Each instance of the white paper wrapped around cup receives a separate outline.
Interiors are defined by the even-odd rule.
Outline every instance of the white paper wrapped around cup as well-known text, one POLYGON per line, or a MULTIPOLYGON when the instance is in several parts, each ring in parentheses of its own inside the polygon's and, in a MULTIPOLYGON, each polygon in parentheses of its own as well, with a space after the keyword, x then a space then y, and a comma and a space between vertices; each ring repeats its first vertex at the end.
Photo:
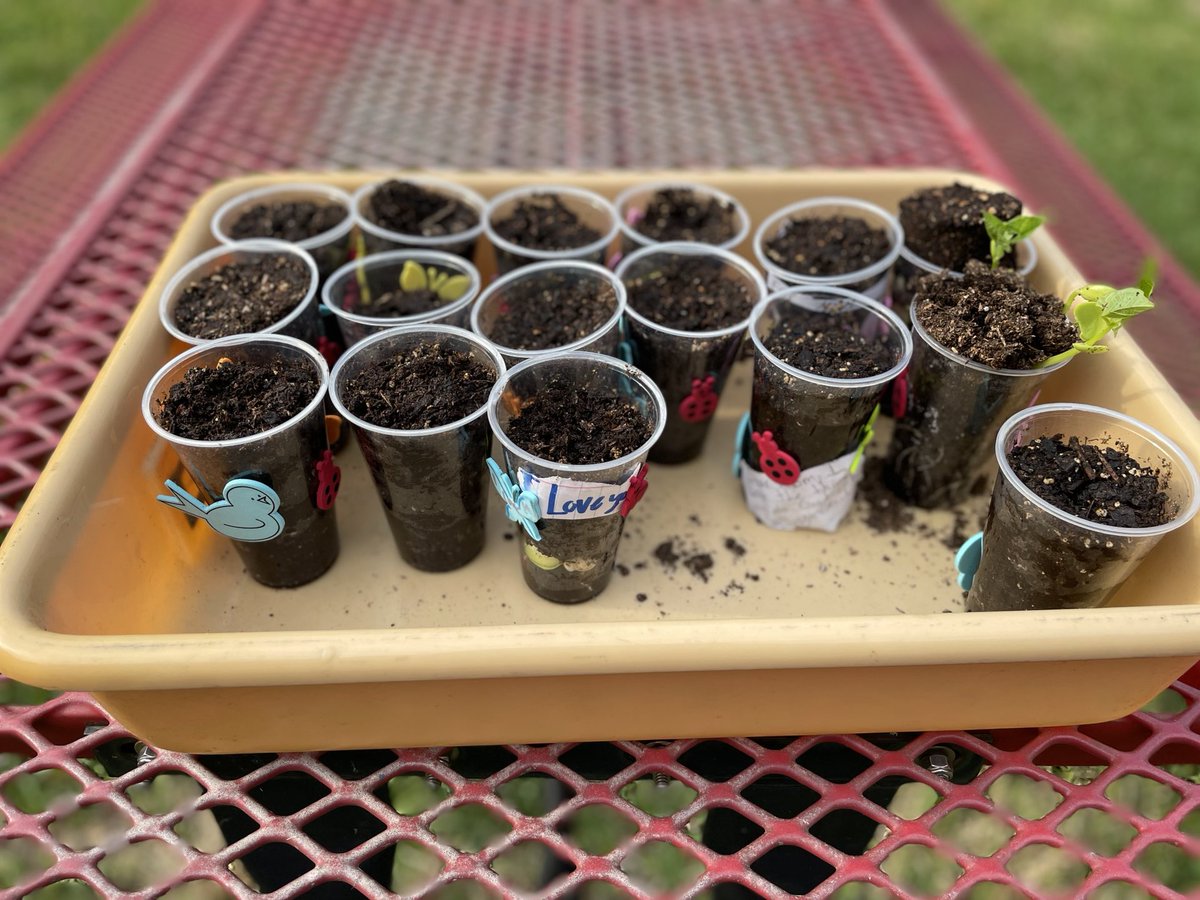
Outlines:
POLYGON ((596 518, 619 513, 634 478, 641 466, 635 468, 618 484, 583 481, 554 476, 537 476, 522 467, 518 473, 518 483, 522 490, 533 492, 538 497, 540 513, 544 520, 574 520, 596 518))
POLYGON ((794 484, 781 485, 743 460, 740 464, 740 478, 748 509, 761 523, 776 530, 810 529, 831 532, 835 531, 849 511, 862 476, 863 466, 852 466, 858 451, 853 451, 827 463, 804 469, 794 484))

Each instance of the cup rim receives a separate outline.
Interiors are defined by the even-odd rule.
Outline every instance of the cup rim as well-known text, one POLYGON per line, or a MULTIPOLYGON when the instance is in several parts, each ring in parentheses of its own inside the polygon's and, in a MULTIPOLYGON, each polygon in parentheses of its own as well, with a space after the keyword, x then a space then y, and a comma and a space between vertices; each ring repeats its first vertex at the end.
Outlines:
POLYGON ((999 375, 1007 377, 1021 377, 1044 376, 1057 371, 1071 362, 1073 357, 1069 357, 1051 366, 1026 369, 1008 369, 993 367, 976 361, 950 350, 929 334, 920 322, 919 305, 915 297, 909 312, 913 331, 917 335, 929 346, 943 356, 952 361, 975 371, 991 375, 999 375))
POLYGON ((400 327, 404 325, 435 321, 463 310, 473 302, 479 293, 482 281, 479 271, 471 262, 460 256, 443 251, 422 249, 398 249, 368 255, 351 260, 336 269, 326 280, 321 289, 321 302, 337 318, 372 327, 400 327), (371 317, 348 311, 332 301, 332 287, 346 277, 356 276, 357 271, 408 260, 433 263, 446 268, 459 268, 470 278, 470 287, 463 297, 427 312, 398 317, 392 316, 371 317))
POLYGON ((329 367, 323 356, 310 345, 293 337, 276 334, 247 333, 230 336, 196 345, 173 357, 160 367, 144 389, 141 404, 143 417, 155 435, 174 445, 206 449, 242 447, 272 437, 288 429, 307 416, 322 403, 329 386, 329 367), (301 350, 315 363, 321 381, 314 396, 302 410, 278 425, 264 431, 237 438, 209 441, 183 437, 169 432, 158 423, 151 407, 155 390, 170 371, 201 355, 223 347, 244 345, 252 343, 277 344, 301 350))
POLYGON ((337 382, 349 360, 373 345, 399 337, 415 333, 427 334, 432 333, 445 334, 467 340, 484 351, 496 366, 496 382, 503 378, 507 368, 501 355, 489 342, 474 333, 458 327, 435 322, 404 325, 371 335, 357 342, 343 353, 331 371, 329 378, 329 398, 340 415, 356 427, 379 435, 399 437, 418 437, 431 436, 455 430, 470 423, 486 413, 491 393, 476 410, 463 417, 442 425, 419 429, 401 429, 384 427, 367 421, 354 414, 343 404, 337 382))
MULTIPOLYGON (((929 274, 936 274, 947 273, 950 277, 960 280, 965 276, 963 272, 936 265, 920 256, 910 249, 907 245, 902 243, 900 247, 899 254, 905 261, 929 274)), ((1026 277, 1036 268, 1039 258, 1037 246, 1033 238, 1024 238, 1017 242, 1019 262, 1022 249, 1025 253, 1025 260, 1016 270, 1019 275, 1026 277)))
POLYGON ((640 248, 622 259, 615 272, 615 277, 624 283, 623 277, 632 264, 656 253, 670 253, 681 255, 716 257, 737 268, 750 279, 757 294, 746 316, 738 322, 725 328, 706 331, 689 331, 656 323, 637 311, 628 300, 628 289, 626 295, 625 314, 647 328, 671 336, 690 339, 726 337, 745 329, 756 306, 766 295, 766 287, 763 278, 753 266, 741 256, 719 246, 694 242, 675 241, 649 244, 640 248))
POLYGON ((406 244, 419 249, 435 249, 449 245, 474 241, 483 233, 485 213, 487 204, 483 197, 472 189, 448 180, 425 175, 398 175, 384 177, 359 187, 351 196, 351 211, 354 222, 361 230, 375 237, 396 243, 406 244), (369 220, 361 208, 367 199, 382 185, 393 180, 412 184, 450 194, 475 210, 480 220, 475 225, 462 231, 440 236, 430 236, 393 231, 369 220))
POLYGON ((497 348, 502 354, 523 359, 531 359, 549 355, 560 355, 578 350, 605 334, 619 323, 627 308, 627 296, 623 283, 612 271, 598 264, 577 260, 551 260, 520 267, 496 279, 483 290, 471 308, 470 321, 470 330, 497 348), (587 335, 562 346, 537 350, 521 350, 501 344, 482 332, 479 322, 480 313, 488 299, 501 289, 521 279, 536 274, 551 271, 568 271, 574 269, 581 269, 606 281, 614 288, 616 299, 614 311, 604 323, 587 335))
POLYGON ((1070 524, 1109 536, 1124 537, 1146 537, 1161 536, 1188 524, 1200 509, 1200 474, 1186 453, 1173 441, 1157 429, 1139 420, 1114 410, 1089 404, 1071 403, 1053 403, 1028 407, 1014 414, 1001 426, 994 443, 995 451, 1001 474, 1018 492, 1025 499, 1042 511, 1070 524), (1005 443, 1011 434, 1026 420, 1041 413, 1079 412, 1116 422, 1130 430, 1142 432, 1142 436, 1172 455, 1172 477, 1186 477, 1191 483, 1191 503, 1168 522, 1150 527, 1120 527, 1086 520, 1065 511, 1041 498, 1017 477, 1007 459, 1005 443))
POLYGON ((706 246, 729 250, 739 245, 750 234, 751 220, 744 204, 728 193, 700 182, 661 180, 634 184, 618 193, 613 202, 617 217, 620 234, 642 248, 667 243, 685 243, 680 241, 659 242, 639 232, 626 221, 624 207, 636 193, 647 191, 654 193, 666 189, 685 189, 722 200, 732 205, 739 224, 734 236, 718 244, 701 243, 706 246))
POLYGON ((912 356, 913 344, 910 331, 894 312, 882 304, 860 293, 834 286, 814 285, 798 285, 770 294, 757 305, 751 315, 748 330, 757 352, 761 353, 773 364, 792 376, 802 380, 828 387, 847 389, 868 388, 885 384, 898 376, 908 365, 912 356), (768 350, 757 332, 757 325, 760 319, 774 303, 790 299, 794 296, 808 296, 814 291, 834 295, 866 310, 881 319, 899 335, 902 349, 895 364, 885 372, 865 378, 836 378, 818 375, 795 367, 783 361, 768 350))
POLYGON ((309 272, 309 284, 304 296, 288 314, 260 331, 242 333, 257 335, 274 334, 281 331, 303 315, 315 298, 319 281, 318 268, 312 256, 299 245, 273 239, 257 238, 221 244, 191 259, 178 270, 167 283, 159 297, 159 319, 165 330, 181 342, 195 346, 205 345, 224 338, 206 339, 186 334, 175 323, 171 302, 177 291, 183 288, 191 276, 199 269, 222 256, 237 253, 284 253, 299 257, 309 272))
POLYGON ((344 209, 346 215, 338 224, 315 235, 296 242, 287 242, 309 251, 323 247, 349 234, 355 225, 350 193, 332 185, 307 182, 285 182, 273 184, 242 192, 222 204, 213 214, 210 220, 210 229, 214 237, 223 244, 233 244, 238 242, 225 231, 221 224, 226 215, 238 206, 254 200, 280 193, 302 193, 319 194, 330 198, 344 209))
POLYGON ((793 203, 775 211, 758 226, 752 244, 755 258, 768 274, 773 275, 786 283, 797 285, 836 286, 859 283, 883 274, 892 267, 901 254, 905 239, 904 231, 897 217, 880 206, 858 198, 843 196, 820 196, 793 203), (770 260, 763 247, 768 231, 787 221, 800 218, 795 214, 827 206, 846 207, 869 213, 882 221, 891 243, 888 252, 878 260, 860 269, 836 275, 818 276, 805 275, 791 271, 770 260))
POLYGON ((487 413, 490 427, 505 450, 546 468, 567 474, 586 474, 622 468, 638 457, 645 455, 659 438, 666 426, 667 412, 666 403, 661 391, 651 378, 632 364, 605 355, 587 351, 573 352, 530 358, 509 369, 494 385, 487 401, 487 413), (507 386, 514 376, 536 366, 550 364, 566 360, 578 360, 589 361, 601 366, 620 370, 622 374, 634 380, 648 393, 658 412, 657 421, 650 437, 636 449, 614 460, 590 464, 567 464, 544 459, 521 447, 511 440, 499 423, 496 409, 507 386))
POLYGON ((482 218, 484 232, 494 247, 519 257, 543 261, 559 261, 574 260, 602 251, 611 244, 619 231, 619 218, 615 208, 609 200, 596 192, 572 186, 555 184, 534 184, 517 186, 497 194, 488 202, 482 218), (526 247, 503 238, 496 232, 492 222, 492 216, 501 204, 522 196, 537 196, 547 194, 558 194, 579 198, 603 209, 609 216, 611 224, 607 232, 591 243, 578 247, 559 250, 543 250, 526 247))

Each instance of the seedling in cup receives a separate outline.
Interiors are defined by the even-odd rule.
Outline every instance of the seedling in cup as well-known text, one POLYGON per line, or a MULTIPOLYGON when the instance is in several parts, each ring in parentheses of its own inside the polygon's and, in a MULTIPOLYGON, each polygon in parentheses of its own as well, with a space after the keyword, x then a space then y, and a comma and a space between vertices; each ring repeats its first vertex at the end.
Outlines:
POLYGON ((983 216, 984 226, 990 241, 991 269, 997 269, 1008 255, 1014 250, 1018 242, 1028 237, 1045 222, 1045 217, 1032 215, 1018 216, 1006 221, 988 211, 984 211, 983 216))
POLYGON ((1151 278, 1147 275, 1139 286, 1118 289, 1103 285, 1087 285, 1072 292, 1066 302, 1066 308, 1078 327, 1081 340, 1073 344, 1071 348, 1048 359, 1040 365, 1044 367, 1052 366, 1081 354, 1092 354, 1106 352, 1108 347, 1098 342, 1111 332, 1117 332, 1130 318, 1154 308, 1154 304, 1149 298, 1154 286, 1151 278))

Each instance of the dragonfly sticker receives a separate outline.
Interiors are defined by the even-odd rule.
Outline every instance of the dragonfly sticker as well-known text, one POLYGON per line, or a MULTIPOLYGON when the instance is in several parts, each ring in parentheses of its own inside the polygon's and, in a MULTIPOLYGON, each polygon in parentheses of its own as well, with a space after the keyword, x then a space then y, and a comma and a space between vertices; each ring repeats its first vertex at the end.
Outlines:
POLYGON ((268 485, 251 479, 238 478, 230 481, 223 488, 222 499, 206 505, 172 480, 166 480, 165 485, 172 494, 155 497, 159 502, 205 521, 217 533, 235 540, 250 542, 265 542, 277 537, 284 531, 284 518, 279 512, 280 498, 268 485))

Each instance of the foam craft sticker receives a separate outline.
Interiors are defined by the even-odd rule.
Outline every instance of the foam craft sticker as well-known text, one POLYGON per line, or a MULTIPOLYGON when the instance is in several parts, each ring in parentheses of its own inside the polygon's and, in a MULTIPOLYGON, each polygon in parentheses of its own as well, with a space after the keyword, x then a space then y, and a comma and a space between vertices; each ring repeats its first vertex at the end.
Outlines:
POLYGON ((523 490, 514 484, 508 473, 503 471, 493 459, 487 459, 487 466, 494 486, 505 503, 505 514, 509 520, 520 524, 531 539, 535 541, 541 541, 540 531, 537 524, 542 518, 537 494, 527 490, 523 490))
POLYGON ((631 488, 642 470, 633 471, 619 484, 582 481, 555 476, 539 476, 522 468, 518 472, 518 485, 523 493, 529 493, 536 497, 544 520, 576 520, 596 518, 619 514, 631 488))
POLYGON ((705 421, 712 417, 716 410, 719 398, 714 389, 715 379, 714 375, 709 375, 704 378, 692 378, 692 391, 681 402, 679 408, 680 415, 683 420, 690 423, 697 423, 705 421))
POLYGON ((316 495, 316 504, 319 510, 328 510, 332 508, 339 492, 341 480, 341 471, 334 461, 332 451, 327 449, 323 453, 321 459, 314 464, 314 469, 318 477, 318 485, 316 495))
POLYGON ((648 488, 647 478, 648 466, 644 463, 630 481, 624 498, 619 509, 619 514, 624 518, 630 513, 645 494, 648 488))
POLYGON ((632 365, 634 360, 633 345, 631 341, 627 340, 621 340, 617 346, 617 357, 626 363, 632 365))
POLYGON ((324 422, 327 440, 331 446, 336 445, 342 434, 343 422, 340 416, 332 414, 327 414, 324 418, 324 422))
POLYGON ((623 254, 621 250, 615 250, 608 258, 606 262, 606 267, 611 270, 615 270, 620 262, 623 258, 623 254))
POLYGON ((867 448, 873 439, 875 434, 873 426, 879 416, 881 409, 880 404, 876 404, 868 420, 863 427, 860 441, 855 451, 853 459, 850 467, 852 473, 856 471, 863 457, 867 448))
POLYGON ((762 472, 755 470, 745 459, 739 464, 743 492, 748 508, 758 521, 770 528, 787 531, 807 529, 831 532, 836 530, 851 508, 863 470, 852 471, 853 453, 849 453, 822 465, 807 468, 791 484, 781 484, 762 472))
POLYGON ((800 476, 800 466, 794 458, 775 443, 772 431, 752 432, 751 438, 760 451, 760 465, 764 474, 777 483, 785 486, 794 484, 800 476))
POLYGON ((316 348, 325 360, 327 364, 331 367, 337 362, 343 350, 342 346, 338 343, 329 339, 324 335, 318 336, 316 348))
POLYGON ((907 413, 909 392, 908 379, 908 371, 906 367, 897 377, 893 383, 891 393, 891 406, 893 418, 897 421, 902 420, 907 413))
POLYGON ((955 564, 957 571, 957 582, 960 588, 964 590, 970 589, 981 561, 983 541, 983 532, 980 531, 966 540, 957 551, 955 557, 955 564))
POLYGON ((747 410, 742 416, 735 431, 735 447, 732 465, 732 473, 735 478, 739 478, 741 474, 741 466, 745 458, 745 450, 746 438, 751 433, 750 414, 747 410))
POLYGON ((203 520, 216 532, 232 539, 247 542, 265 542, 277 537, 284 532, 284 518, 279 512, 280 498, 268 485, 251 479, 238 478, 230 481, 223 488, 222 499, 207 505, 170 479, 164 482, 171 495, 158 495, 156 499, 166 505, 203 520))

